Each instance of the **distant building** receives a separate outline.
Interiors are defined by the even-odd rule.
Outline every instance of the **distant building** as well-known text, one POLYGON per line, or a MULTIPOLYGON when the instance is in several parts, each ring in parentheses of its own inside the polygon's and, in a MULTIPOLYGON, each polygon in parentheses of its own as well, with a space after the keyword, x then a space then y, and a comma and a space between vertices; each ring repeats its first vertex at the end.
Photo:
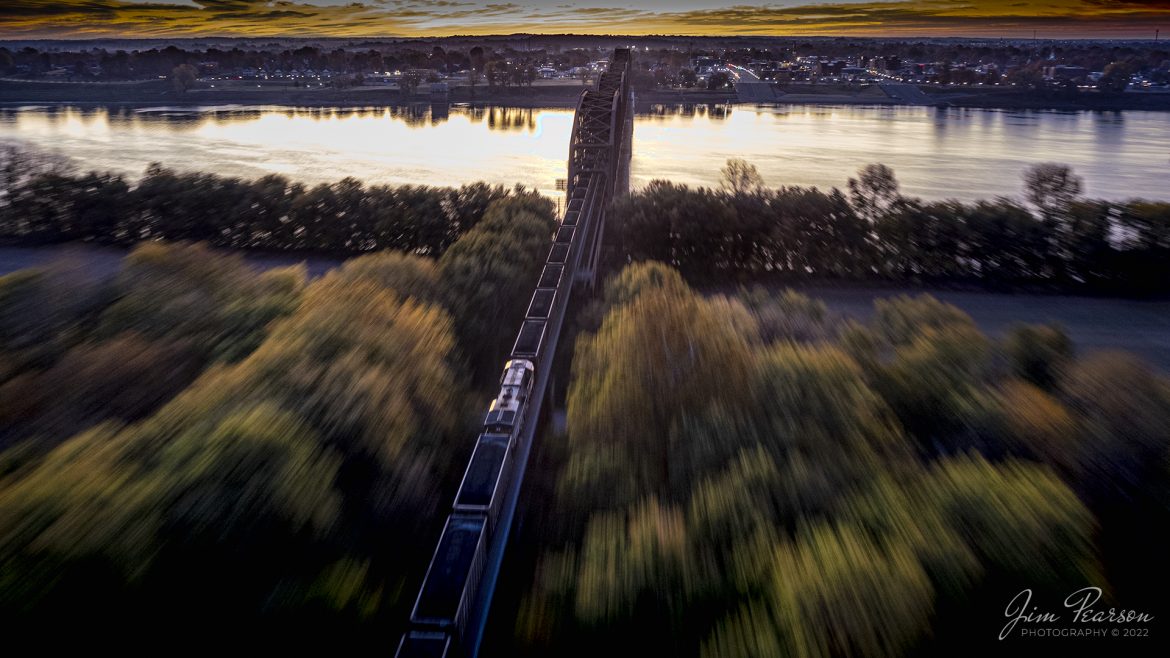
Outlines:
POLYGON ((716 58, 703 56, 705 57, 696 57, 692 59, 690 68, 700 75, 710 74, 718 63, 716 58))
POLYGON ((847 67, 847 63, 843 60, 837 60, 833 61, 818 61, 816 70, 819 76, 840 76, 843 70, 847 67))
POLYGON ((1088 78, 1090 71, 1084 67, 1074 66, 1057 65, 1055 66, 1045 67, 1043 73, 1046 78, 1054 80, 1082 80, 1088 78))

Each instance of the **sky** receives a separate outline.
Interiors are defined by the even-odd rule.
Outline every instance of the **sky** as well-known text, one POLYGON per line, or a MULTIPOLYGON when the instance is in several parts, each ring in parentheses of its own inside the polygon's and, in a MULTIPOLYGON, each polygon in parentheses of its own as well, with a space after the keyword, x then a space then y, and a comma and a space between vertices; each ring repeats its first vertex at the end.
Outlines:
POLYGON ((787 0, 724 2, 707 0, 593 0, 573 3, 555 0, 0 0, 0 38, 251 37, 286 36, 317 37, 372 37, 469 35, 529 33, 720 35, 810 35, 1031 37, 1034 31, 1043 38, 1153 38, 1155 28, 1161 28, 1163 38, 1170 39, 1170 0, 892 0, 787 0))

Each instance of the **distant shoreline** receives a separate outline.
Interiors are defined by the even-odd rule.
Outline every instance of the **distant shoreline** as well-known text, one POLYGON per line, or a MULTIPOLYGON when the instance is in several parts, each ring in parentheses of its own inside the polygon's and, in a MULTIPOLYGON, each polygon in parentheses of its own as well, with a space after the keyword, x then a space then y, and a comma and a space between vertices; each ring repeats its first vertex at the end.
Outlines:
MULTIPOLYGON (((163 81, 110 84, 0 80, 0 109, 37 105, 57 107, 116 107, 137 108, 157 106, 206 107, 229 105, 261 105, 291 107, 356 107, 446 104, 532 108, 575 108, 584 85, 560 84, 490 89, 486 87, 455 87, 449 94, 404 96, 397 90, 378 87, 356 87, 345 89, 270 88, 255 90, 240 86, 222 89, 199 89, 179 94, 163 81)), ((1017 110, 1090 111, 1170 111, 1170 93, 1131 92, 1115 97, 1085 92, 1073 97, 1052 97, 1009 88, 927 88, 928 101, 912 104, 889 97, 875 88, 856 90, 826 85, 794 85, 782 90, 775 101, 763 105, 871 105, 891 107, 943 107, 1017 110)), ((758 105, 762 103, 739 100, 734 92, 698 90, 653 90, 636 92, 639 109, 654 105, 711 104, 758 105)))

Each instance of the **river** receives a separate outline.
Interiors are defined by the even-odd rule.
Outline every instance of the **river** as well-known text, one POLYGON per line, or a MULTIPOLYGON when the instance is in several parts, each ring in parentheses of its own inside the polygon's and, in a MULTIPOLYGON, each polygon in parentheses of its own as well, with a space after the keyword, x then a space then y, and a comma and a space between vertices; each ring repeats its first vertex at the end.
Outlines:
MULTIPOLYGON (((1067 162, 1084 178, 1087 195, 1112 199, 1136 197, 1170 200, 1165 171, 1170 170, 1170 112, 1066 112, 914 107, 778 105, 774 106, 666 106, 639 113, 635 119, 632 170, 634 188, 659 178, 695 185, 718 185, 719 170, 728 158, 741 157, 756 165, 768 185, 844 186, 849 176, 866 163, 881 162, 894 168, 905 193, 930 199, 953 198, 964 200, 1019 195, 1021 174, 1029 164, 1045 161, 1067 162)), ((32 106, 0 110, 0 142, 15 142, 58 153, 86 169, 115 170, 138 176, 153 161, 176 169, 248 177, 279 173, 308 183, 331 182, 349 175, 371 183, 453 185, 480 180, 509 185, 520 183, 555 195, 556 179, 563 178, 573 111, 562 109, 479 108, 426 106, 357 109, 260 107, 89 109, 32 106)))

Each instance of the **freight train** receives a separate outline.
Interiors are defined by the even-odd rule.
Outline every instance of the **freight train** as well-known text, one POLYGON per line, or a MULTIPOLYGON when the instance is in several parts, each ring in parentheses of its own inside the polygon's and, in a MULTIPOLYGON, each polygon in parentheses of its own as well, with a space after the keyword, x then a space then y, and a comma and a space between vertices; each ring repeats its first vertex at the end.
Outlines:
MULTIPOLYGON (((409 628, 398 645, 396 658, 427 657, 442 658, 474 652, 477 641, 473 616, 493 546, 506 539, 508 516, 502 523, 500 518, 505 509, 510 516, 530 448, 531 432, 526 432, 525 422, 536 423, 540 405, 533 394, 542 395, 546 380, 536 385, 539 364, 547 378, 548 364, 542 361, 551 359, 578 263, 582 258, 582 236, 608 185, 605 177, 573 166, 571 156, 568 202, 525 317, 500 379, 499 390, 489 407, 437 547, 429 565, 411 614, 409 628)), ((598 89, 624 89, 630 51, 619 48, 609 69, 598 83, 598 89)), ((491 556, 498 561, 499 550, 491 556)))
POLYGON ((491 403, 436 550, 427 571, 410 618, 412 630, 403 637, 397 655, 448 655, 452 641, 461 642, 484 569, 488 549, 495 532, 502 503, 511 484, 514 456, 524 435, 523 428, 536 365, 529 359, 513 359, 507 362, 501 379, 499 394, 491 403))
POLYGON ((410 618, 410 630, 402 637, 396 654, 397 658, 461 656, 475 640, 469 637, 469 616, 476 601, 487 564, 487 557, 500 526, 499 518, 522 465, 518 463, 529 450, 525 422, 537 422, 531 411, 534 384, 539 361, 552 356, 545 353, 545 339, 550 324, 559 326, 572 282, 570 258, 578 253, 574 243, 577 225, 596 194, 589 186, 591 176, 579 176, 578 184, 571 192, 568 208, 557 231, 512 351, 501 376, 498 394, 490 404, 436 550, 427 571, 410 618))

